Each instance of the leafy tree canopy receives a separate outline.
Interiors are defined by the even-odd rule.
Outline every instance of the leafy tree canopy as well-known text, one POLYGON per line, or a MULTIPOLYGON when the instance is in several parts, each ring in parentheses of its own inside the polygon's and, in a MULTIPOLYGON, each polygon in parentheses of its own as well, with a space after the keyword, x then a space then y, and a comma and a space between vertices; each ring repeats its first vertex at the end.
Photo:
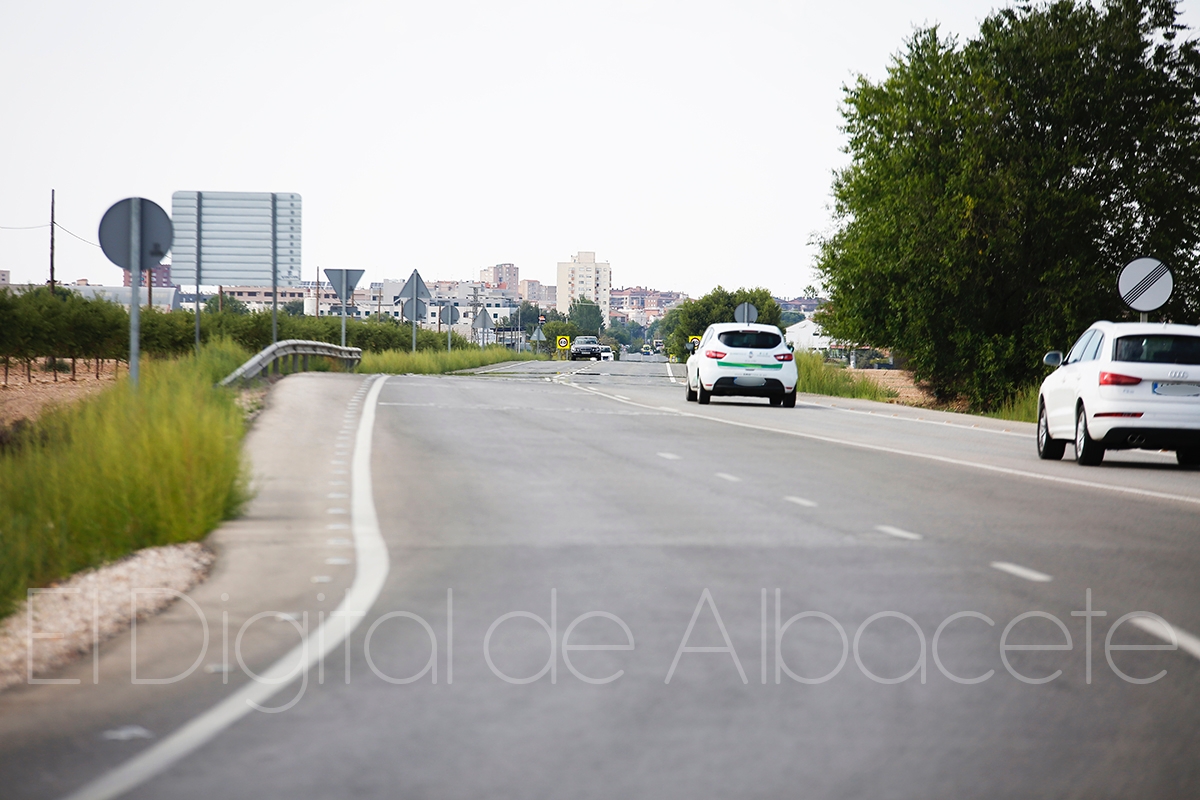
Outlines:
POLYGON ((1176 0, 1105 0, 1099 8, 1081 0, 1061 0, 1045 5, 1020 5, 998 11, 983 22, 979 35, 962 46, 933 28, 916 31, 878 84, 861 77, 844 91, 843 112, 850 165, 834 176, 835 232, 821 242, 818 269, 831 300, 816 317, 833 337, 897 349, 942 396, 963 395, 985 408, 1041 376, 1041 353, 1064 346, 1095 319, 1122 319, 1129 314, 1115 291, 1119 269, 1138 256, 1152 255, 1171 265, 1176 281, 1174 297, 1156 317, 1195 324, 1200 315, 1200 54, 1194 40, 1182 40, 1176 0))
POLYGON ((768 289, 759 287, 753 289, 741 288, 733 292, 718 286, 709 293, 697 299, 690 299, 671 309, 656 326, 652 327, 653 337, 665 339, 668 354, 685 357, 688 338, 693 335, 701 335, 710 324, 735 321, 734 313, 737 306, 743 302, 749 302, 758 309, 757 323, 763 324, 780 325, 782 311, 768 289))
POLYGON ((217 313, 219 308, 225 313, 237 315, 246 315, 250 313, 249 306, 243 301, 229 295, 221 297, 214 295, 205 302, 204 309, 205 313, 217 313))
POLYGON ((604 325, 603 313, 599 306, 594 302, 583 297, 579 297, 571 303, 568 314, 568 321, 585 334, 598 336, 604 325))

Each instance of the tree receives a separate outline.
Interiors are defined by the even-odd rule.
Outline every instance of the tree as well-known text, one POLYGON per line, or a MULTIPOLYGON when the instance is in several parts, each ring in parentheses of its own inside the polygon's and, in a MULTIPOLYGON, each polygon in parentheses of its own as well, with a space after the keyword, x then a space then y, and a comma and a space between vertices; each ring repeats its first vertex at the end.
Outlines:
POLYGON ((687 343, 690 336, 702 334, 710 324, 735 321, 734 313, 737 306, 744 302, 752 303, 758 311, 757 323, 779 326, 781 319, 781 309, 768 290, 764 288, 747 289, 743 287, 731 293, 719 286, 698 299, 689 299, 671 309, 656 326, 652 326, 652 337, 665 339, 667 352, 682 358, 687 356, 687 343))
POLYGON ((780 327, 785 328, 802 321, 806 318, 804 314, 800 312, 786 311, 781 312, 780 327))
POLYGON ((218 313, 218 306, 223 313, 227 313, 235 315, 248 315, 250 312, 249 306, 244 302, 230 295, 226 295, 222 298, 217 296, 212 296, 205 302, 204 309, 205 313, 218 313))
POLYGON ((820 242, 818 269, 831 301, 815 317, 833 337, 897 349, 942 397, 965 395, 975 406, 988 407, 1041 376, 1040 354, 1063 345, 1097 318, 1120 319, 1128 314, 1115 291, 1118 270, 1136 256, 1153 254, 1175 270, 1177 292, 1161 318, 1195 322, 1200 310, 1200 81, 1200 54, 1194 41, 1179 41, 1176 0, 1106 0, 1100 9, 1080 0, 1060 0, 1049 5, 1007 7, 985 20, 977 38, 962 46, 930 29, 916 31, 878 84, 861 77, 845 91, 843 114, 851 164, 834 177, 835 233, 820 242))
POLYGON ((297 299, 286 302, 282 305, 280 309, 284 314, 297 317, 304 316, 304 299, 297 299))
POLYGON ((568 314, 568 321, 577 327, 581 332, 585 334, 598 336, 604 325, 603 313, 598 305, 593 301, 581 296, 571 303, 568 314))

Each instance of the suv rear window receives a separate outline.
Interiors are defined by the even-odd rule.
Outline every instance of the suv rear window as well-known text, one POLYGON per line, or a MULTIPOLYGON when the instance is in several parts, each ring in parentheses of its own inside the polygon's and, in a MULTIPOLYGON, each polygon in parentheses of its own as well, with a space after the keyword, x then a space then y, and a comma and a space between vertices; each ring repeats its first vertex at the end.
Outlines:
POLYGON ((762 331, 729 331, 718 334, 719 340, 728 347, 735 348, 760 349, 773 349, 780 344, 781 338, 778 334, 762 331))
POLYGON ((1114 361, 1135 362, 1166 363, 1200 365, 1200 337, 1180 335, 1152 335, 1122 336, 1115 341, 1114 361))

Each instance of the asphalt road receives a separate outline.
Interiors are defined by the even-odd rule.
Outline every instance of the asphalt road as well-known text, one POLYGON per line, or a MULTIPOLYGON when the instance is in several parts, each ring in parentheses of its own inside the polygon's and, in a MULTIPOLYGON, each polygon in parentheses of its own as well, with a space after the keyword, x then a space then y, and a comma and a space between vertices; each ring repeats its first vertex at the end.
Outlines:
MULTIPOLYGON (((771 408, 762 400, 685 403, 680 364, 592 362, 508 365, 468 377, 394 376, 379 385, 358 376, 306 375, 281 381, 249 444, 261 488, 250 515, 215 537, 231 544, 221 569, 195 593, 216 639, 231 603, 230 648, 241 624, 268 610, 244 635, 248 666, 263 672, 299 640, 288 619, 322 615, 374 576, 377 590, 347 642, 312 662, 304 685, 295 679, 258 698, 281 713, 239 712, 206 727, 204 711, 251 684, 235 660, 229 672, 203 670, 166 686, 130 686, 128 636, 103 647, 104 681, 92 686, 90 661, 60 673, 83 679, 81 686, 30 686, 0 695, 0 765, 5 797, 85 796, 139 752, 148 764, 127 797, 579 797, 1060 798, 1197 797, 1200 791, 1200 666, 1200 625, 1200 475, 1157 453, 1116 453, 1097 469, 1036 460, 1032 426, 830 398, 803 398, 796 409, 771 408), (1110 624, 1131 611, 1156 613, 1181 631, 1178 650, 1105 651, 1110 624), (355 487, 366 446, 380 550, 361 548, 371 533, 355 487), (134 724, 151 738, 104 738, 134 724), (1003 642, 1060 649, 1000 651, 1003 642)), ((138 633, 147 674, 169 675, 193 662, 197 627, 178 607, 138 633)), ((1122 624, 1110 644, 1162 646, 1162 629, 1145 619, 1122 624)))

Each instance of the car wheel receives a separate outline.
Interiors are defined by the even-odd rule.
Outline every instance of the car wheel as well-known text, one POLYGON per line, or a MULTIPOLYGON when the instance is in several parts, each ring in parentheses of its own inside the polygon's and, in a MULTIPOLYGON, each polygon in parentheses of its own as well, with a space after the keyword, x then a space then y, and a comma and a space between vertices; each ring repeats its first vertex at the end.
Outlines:
POLYGON ((1200 447, 1193 447, 1189 448, 1181 448, 1176 451, 1176 456, 1178 463, 1182 466, 1200 466, 1200 447))
POLYGON ((1066 442, 1062 440, 1056 440, 1051 437, 1048 430, 1048 420, 1045 408, 1044 402, 1039 402, 1036 439, 1038 456, 1044 460, 1059 460, 1064 456, 1066 442))
POLYGON ((686 400, 689 402, 693 402, 697 400, 697 392, 692 388, 690 380, 685 378, 686 392, 686 400))
POLYGON ((783 401, 783 395, 771 395, 769 398, 770 405, 773 407, 778 407, 782 405, 783 401))
POLYGON ((797 399, 797 393, 795 390, 783 396, 782 401, 782 406, 785 408, 795 408, 797 399))
POLYGON ((712 396, 711 392, 705 389, 702 383, 700 383, 698 378, 697 390, 698 396, 698 404, 709 404, 712 396))
POLYGON ((1076 420, 1076 435, 1075 439, 1076 449, 1076 462, 1081 465, 1092 466, 1100 464, 1104 456, 1105 448, 1093 439, 1090 435, 1087 428, 1085 408, 1081 405, 1079 408, 1076 420))

